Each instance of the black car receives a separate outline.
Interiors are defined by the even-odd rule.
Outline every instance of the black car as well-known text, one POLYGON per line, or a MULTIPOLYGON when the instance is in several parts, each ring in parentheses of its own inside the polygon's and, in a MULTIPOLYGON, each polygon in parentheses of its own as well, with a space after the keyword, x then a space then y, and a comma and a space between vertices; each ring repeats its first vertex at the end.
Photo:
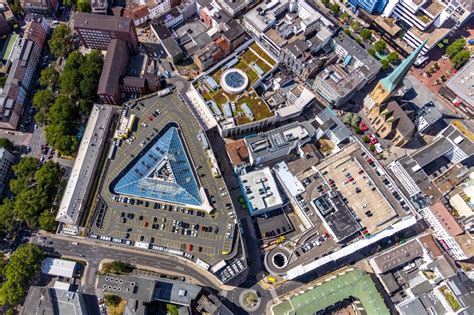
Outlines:
POLYGON ((140 215, 139 218, 140 221, 143 220, 143 215, 140 215))
POLYGON ((130 236, 130 234, 128 233, 127 234, 126 232, 125 237, 127 240, 130 236))
POLYGON ((121 216, 122 218, 125 217, 125 212, 121 212, 121 216))
POLYGON ((150 243, 154 243, 155 240, 154 237, 150 237, 150 243))
POLYGON ((126 223, 126 218, 124 217, 122 217, 122 222, 123 224, 126 223))
POLYGON ((144 236, 142 236, 144 235, 140 236, 140 241, 144 241, 144 236))
POLYGON ((154 217, 153 220, 154 223, 158 222, 157 221, 157 217, 154 217))

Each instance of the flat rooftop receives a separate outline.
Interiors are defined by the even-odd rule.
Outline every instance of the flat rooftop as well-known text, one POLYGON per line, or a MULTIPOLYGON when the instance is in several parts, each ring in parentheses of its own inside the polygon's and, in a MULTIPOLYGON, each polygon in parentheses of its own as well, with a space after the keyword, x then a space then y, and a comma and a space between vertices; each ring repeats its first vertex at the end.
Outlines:
POLYGON ((333 187, 337 189, 342 197, 346 198, 348 206, 352 208, 354 213, 360 220, 360 225, 366 228, 370 234, 381 230, 392 225, 398 218, 397 213, 384 196, 381 191, 377 188, 371 175, 373 171, 366 165, 365 160, 354 158, 360 156, 358 144, 353 143, 343 148, 340 152, 329 157, 316 167, 322 175, 329 187, 333 181, 333 187))
POLYGON ((96 175, 95 170, 105 143, 107 141, 106 136, 109 131, 109 127, 113 114, 113 108, 106 105, 94 105, 87 124, 75 161, 62 198, 56 218, 57 221, 69 224, 77 224, 80 213, 82 209, 88 201, 87 197, 91 184, 94 180, 96 175))
POLYGON ((201 287, 180 281, 171 280, 148 275, 146 277, 127 275, 120 275, 110 274, 99 276, 98 288, 108 293, 112 293, 124 298, 137 300, 145 302, 157 301, 168 302, 174 304, 189 306, 199 293, 201 289, 201 287))
POLYGON ((27 315, 60 314, 67 314, 84 315, 89 314, 82 293, 73 292, 65 290, 52 288, 31 286, 28 292, 24 306, 24 307, 21 313, 27 315))
POLYGON ((328 307, 333 305, 347 298, 352 297, 360 301, 367 314, 388 315, 390 312, 370 276, 361 270, 344 271, 344 270, 337 274, 329 275, 312 286, 295 295, 272 307, 272 314, 277 315, 304 314, 314 314, 324 310, 328 307))
POLYGON ((223 129, 247 124, 269 118, 275 115, 268 105, 256 92, 253 86, 257 80, 267 75, 272 68, 276 66, 277 62, 266 50, 254 42, 250 41, 240 47, 232 54, 212 67, 202 76, 192 83, 201 97, 204 104, 217 122, 221 125, 223 129), (248 81, 246 88, 240 93, 233 94, 224 90, 221 85, 221 79, 223 72, 231 68, 236 68, 243 71, 247 77, 248 81))
POLYGON ((445 85, 454 92, 467 103, 474 108, 474 84, 473 86, 474 78, 474 59, 472 59, 453 76, 451 78, 445 85))
POLYGON ((315 209, 317 213, 326 225, 328 226, 331 233, 335 238, 338 243, 353 235, 360 229, 360 226, 353 217, 350 211, 337 192, 331 190, 330 192, 312 201, 312 205, 315 209))
POLYGON ((275 209, 283 204, 283 202, 272 174, 270 168, 267 167, 262 169, 247 173, 239 177, 248 207, 249 213, 252 215, 266 211, 275 209))
POLYGON ((376 273, 384 273, 400 267, 402 267, 406 264, 423 255, 423 246, 415 239, 398 246, 371 259, 370 263, 372 267, 376 273))

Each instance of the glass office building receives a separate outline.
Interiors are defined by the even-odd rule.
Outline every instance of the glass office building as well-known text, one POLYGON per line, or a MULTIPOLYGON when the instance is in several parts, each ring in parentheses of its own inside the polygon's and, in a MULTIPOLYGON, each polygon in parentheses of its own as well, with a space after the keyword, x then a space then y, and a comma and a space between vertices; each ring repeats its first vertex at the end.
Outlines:
POLYGON ((177 204, 196 206, 200 206, 202 202, 197 181, 195 177, 178 128, 176 124, 169 124, 143 149, 139 156, 132 160, 114 181, 111 186, 111 190, 116 193, 140 198, 149 199, 177 204))

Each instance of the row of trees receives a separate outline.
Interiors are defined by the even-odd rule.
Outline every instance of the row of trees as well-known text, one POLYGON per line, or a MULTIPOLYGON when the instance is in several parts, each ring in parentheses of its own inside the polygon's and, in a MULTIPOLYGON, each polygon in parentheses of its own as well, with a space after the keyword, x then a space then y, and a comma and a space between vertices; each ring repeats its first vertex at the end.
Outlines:
POLYGON ((60 185, 60 180, 65 173, 59 164, 52 161, 48 161, 39 167, 39 162, 36 158, 30 157, 24 157, 20 159, 19 163, 13 166, 13 170, 15 178, 10 181, 10 189, 15 197, 13 200, 7 199, 0 205, 0 230, 4 233, 10 233, 14 231, 17 223, 26 224, 29 228, 34 228, 38 227, 45 230, 54 231, 56 227, 55 216, 55 210, 53 206, 53 202, 60 185))
POLYGON ((450 59, 453 63, 453 66, 457 69, 461 68, 470 58, 470 54, 469 50, 465 49, 466 43, 465 39, 463 38, 459 38, 461 39, 458 39, 448 46, 446 50, 446 54, 450 59))
POLYGON ((2 258, 2 265, 1 275, 5 280, 0 286, 0 305, 14 305, 19 303, 24 298, 31 280, 38 271, 39 271, 43 257, 43 253, 39 247, 33 244, 22 244, 11 255, 7 264, 2 258))
POLYGON ((63 24, 54 29, 52 37, 48 42, 51 51, 55 57, 67 57, 66 63, 60 75, 53 65, 43 69, 40 74, 39 81, 42 89, 38 91, 33 98, 32 103, 36 110, 35 121, 40 125, 46 125, 45 131, 47 143, 65 155, 72 155, 77 151, 79 140, 77 136, 82 116, 88 114, 97 96, 97 89, 103 63, 102 54, 97 50, 83 56, 78 50, 70 53, 70 30, 63 24))

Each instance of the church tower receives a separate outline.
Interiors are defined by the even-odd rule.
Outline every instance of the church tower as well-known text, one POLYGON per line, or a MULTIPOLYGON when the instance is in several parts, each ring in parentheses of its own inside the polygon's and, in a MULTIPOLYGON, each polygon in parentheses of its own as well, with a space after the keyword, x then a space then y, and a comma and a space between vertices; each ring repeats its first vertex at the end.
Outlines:
POLYGON ((374 106, 378 106, 381 104, 397 90, 402 84, 405 77, 408 73, 410 69, 420 53, 427 41, 424 41, 422 44, 405 59, 404 59, 396 69, 386 77, 380 80, 372 91, 364 100, 364 110, 367 114, 374 106))

